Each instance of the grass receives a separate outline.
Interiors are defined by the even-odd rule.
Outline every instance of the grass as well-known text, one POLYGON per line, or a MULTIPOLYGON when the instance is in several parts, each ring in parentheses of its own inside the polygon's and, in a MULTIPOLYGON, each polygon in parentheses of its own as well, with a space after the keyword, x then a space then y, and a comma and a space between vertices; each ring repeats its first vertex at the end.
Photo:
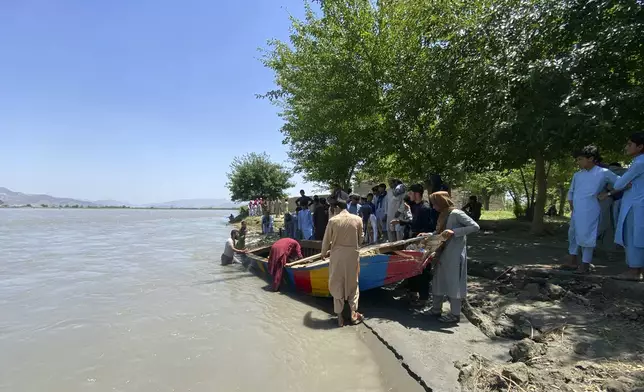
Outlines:
MULTIPOLYGON (((246 223, 249 230, 255 230, 261 232, 262 227, 261 219, 263 218, 258 216, 254 216, 252 217, 247 217, 243 219, 246 223)), ((273 219, 274 217, 273 228, 277 231, 279 227, 283 227, 283 216, 275 216, 274 214, 273 219)), ((241 226, 241 222, 237 223, 234 223, 235 227, 238 228, 241 226)))
POLYGON ((515 219, 514 213, 512 211, 504 210, 500 210, 498 211, 482 211, 481 219, 484 220, 506 220, 515 219))
MULTIPOLYGON (((482 213, 481 220, 487 220, 491 221, 502 220, 512 220, 516 219, 513 211, 509 210, 487 211, 483 210, 482 213)), ((566 213, 565 217, 544 217, 546 222, 566 222, 570 219, 570 214, 566 213)))

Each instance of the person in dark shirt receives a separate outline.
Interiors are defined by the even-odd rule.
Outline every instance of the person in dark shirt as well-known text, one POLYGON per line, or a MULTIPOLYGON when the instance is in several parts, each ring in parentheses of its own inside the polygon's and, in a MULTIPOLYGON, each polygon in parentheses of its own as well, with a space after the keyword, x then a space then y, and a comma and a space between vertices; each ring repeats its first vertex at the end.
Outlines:
POLYGON ((547 211, 546 214, 547 216, 552 217, 557 216, 557 210, 555 205, 551 205, 547 211))
MULTIPOLYGON (((433 221, 431 211, 432 209, 427 201, 423 200, 424 187, 420 184, 414 184, 409 189, 408 195, 411 202, 411 209, 412 219, 410 227, 412 237, 428 233, 433 233, 436 228, 436 222, 433 221)), ((429 284, 432 278, 431 265, 428 265, 423 271, 421 275, 418 275, 409 279, 408 285, 411 301, 416 305, 423 305, 429 298, 430 291, 429 284)))
POLYGON ((304 208, 308 209, 312 202, 311 198, 305 195, 305 191, 304 190, 300 190, 300 194, 301 196, 297 199, 296 200, 296 205, 301 207, 304 208))
POLYGON ((368 244, 372 237, 369 236, 370 230, 369 231, 370 223, 369 225, 371 215, 375 213, 375 207, 373 207, 373 203, 369 202, 368 199, 363 197, 361 199, 360 208, 357 214, 362 218, 363 222, 363 230, 364 242, 368 244))
POLYGON ((328 223, 328 206, 326 202, 326 199, 322 198, 316 205, 313 213, 313 217, 314 231, 315 240, 322 241, 324 236, 325 231, 328 223))
POLYGON ((411 200, 411 204, 410 204, 412 216, 411 229, 411 233, 412 237, 416 236, 422 233, 432 233, 436 227, 436 223, 432 218, 432 209, 429 203, 422 199, 424 189, 421 184, 415 184, 410 187, 408 194, 411 200))
POLYGON ((477 196, 473 195, 469 197, 469 202, 461 209, 476 222, 480 221, 482 205, 477 199, 477 196))

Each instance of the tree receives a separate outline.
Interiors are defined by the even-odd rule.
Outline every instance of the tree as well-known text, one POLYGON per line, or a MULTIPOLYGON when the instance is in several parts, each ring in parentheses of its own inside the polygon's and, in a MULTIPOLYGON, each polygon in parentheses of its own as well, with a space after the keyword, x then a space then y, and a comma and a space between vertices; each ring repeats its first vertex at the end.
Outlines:
POLYGON ((285 143, 289 145, 291 158, 309 180, 347 184, 360 171, 360 177, 380 179, 392 176, 423 182, 434 172, 457 182, 464 174, 486 177, 488 172, 508 173, 516 203, 532 220, 532 232, 543 232, 544 211, 553 180, 558 184, 560 204, 569 167, 562 163, 573 150, 594 142, 605 152, 618 151, 629 133, 644 127, 644 46, 640 45, 644 30, 644 8, 639 0, 475 0, 464 2, 447 2, 423 0, 324 0, 318 15, 308 6, 305 21, 294 20, 289 44, 273 40, 263 62, 275 72, 278 89, 264 95, 283 109, 285 143))
POLYGON ((642 59, 641 45, 634 43, 634 33, 640 38, 644 33, 642 6, 633 0, 619 5, 611 1, 503 0, 475 2, 475 23, 464 27, 460 46, 478 48, 477 62, 460 74, 459 78, 468 99, 454 99, 455 112, 460 114, 458 121, 469 123, 472 133, 488 132, 490 138, 478 146, 507 169, 519 169, 531 162, 535 165, 534 178, 536 193, 532 192, 528 202, 528 212, 534 210, 532 231, 537 233, 543 232, 543 213, 546 200, 549 163, 568 155, 572 149, 594 142, 607 149, 615 149, 635 124, 642 124, 641 110, 635 113, 627 96, 642 101, 642 61, 635 65, 631 59, 642 59), (476 110, 483 106, 486 111, 476 110))
POLYGON ((579 169, 573 162, 572 158, 562 159, 553 163, 548 180, 548 186, 553 205, 556 201, 558 215, 563 217, 566 208, 567 194, 573 175, 579 169))
POLYGON ((289 157, 294 163, 294 171, 303 173, 306 180, 318 183, 337 183, 345 188, 349 186, 355 174, 376 153, 374 135, 380 124, 379 110, 381 91, 379 80, 382 72, 378 66, 379 36, 375 14, 377 10, 369 0, 350 1, 321 1, 319 16, 314 12, 310 3, 306 4, 306 15, 303 21, 292 19, 292 32, 289 43, 274 40, 269 42, 269 49, 264 52, 263 64, 275 72, 275 79, 278 89, 261 96, 282 108, 280 115, 285 121, 281 130, 284 135, 284 143, 289 145, 289 157))
POLYGON ((231 200, 235 202, 251 200, 259 197, 269 200, 276 200, 282 198, 285 190, 295 185, 290 181, 291 173, 285 167, 279 164, 271 162, 269 156, 265 153, 251 153, 239 157, 235 157, 230 166, 230 172, 227 173, 228 181, 226 185, 231 194, 231 200))
POLYGON ((472 173, 467 175, 462 187, 464 189, 468 191, 472 194, 478 196, 485 210, 489 210, 490 198, 494 195, 504 194, 508 189, 507 173, 504 173, 496 171, 489 171, 484 173, 472 173))

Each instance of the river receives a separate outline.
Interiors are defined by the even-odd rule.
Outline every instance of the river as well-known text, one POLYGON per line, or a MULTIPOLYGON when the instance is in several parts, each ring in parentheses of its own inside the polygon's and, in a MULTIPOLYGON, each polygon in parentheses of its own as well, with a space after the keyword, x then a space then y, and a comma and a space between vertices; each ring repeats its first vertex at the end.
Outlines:
POLYGON ((410 391, 421 390, 365 327, 328 328, 329 314, 296 298, 264 290, 265 282, 236 265, 223 267, 218 264, 221 250, 230 230, 225 218, 230 211, 140 210, 0 209, 0 390, 25 392, 120 391, 340 391, 410 391), (317 320, 324 328, 312 328, 307 318, 317 320))

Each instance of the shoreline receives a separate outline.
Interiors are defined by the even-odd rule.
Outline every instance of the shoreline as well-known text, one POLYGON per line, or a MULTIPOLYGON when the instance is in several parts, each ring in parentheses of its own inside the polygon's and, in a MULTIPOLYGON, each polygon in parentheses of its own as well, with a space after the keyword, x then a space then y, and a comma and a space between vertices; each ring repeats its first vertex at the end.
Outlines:
MULTIPOLYGON (((597 255, 599 275, 581 276, 557 270, 555 256, 565 253, 554 236, 549 240, 531 238, 513 230, 484 231, 468 241, 468 299, 463 305, 463 322, 454 328, 441 326, 427 314, 428 308, 410 308, 404 299, 404 292, 397 287, 387 287, 361 293, 360 306, 366 317, 363 327, 375 336, 367 341, 375 351, 387 351, 396 359, 395 364, 400 367, 425 391, 508 391, 549 390, 578 391, 589 385, 596 389, 634 391, 644 386, 644 332, 641 327, 644 317, 644 304, 640 301, 644 293, 644 283, 618 281, 610 278, 622 264, 615 262, 613 252, 597 255)), ((269 245, 278 236, 265 236, 252 229, 254 223, 247 220, 249 227, 246 243, 248 248, 269 245)), ((330 303, 297 296, 297 300, 315 304, 331 312, 330 303)))

